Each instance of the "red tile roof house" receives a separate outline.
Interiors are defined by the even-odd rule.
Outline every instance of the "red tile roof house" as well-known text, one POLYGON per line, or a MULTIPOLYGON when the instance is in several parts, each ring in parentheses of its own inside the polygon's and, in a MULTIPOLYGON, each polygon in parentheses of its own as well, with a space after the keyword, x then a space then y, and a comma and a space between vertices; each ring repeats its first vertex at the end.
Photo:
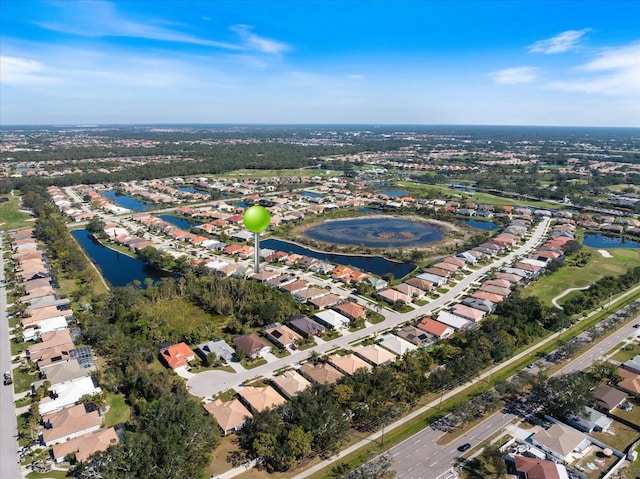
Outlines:
POLYGON ((232 339, 235 346, 245 351, 247 357, 254 359, 262 356, 271 352, 271 348, 254 333, 249 333, 232 339))
POLYGON ((186 343, 182 342, 167 347, 160 351, 160 358, 168 367, 175 370, 184 369, 188 366, 188 362, 195 359, 195 354, 186 343))
POLYGON ((93 454, 106 450, 110 445, 115 444, 119 441, 118 436, 114 428, 112 427, 107 429, 100 429, 96 431, 88 433, 65 442, 53 446, 52 454, 56 462, 61 462, 70 454, 74 453, 77 461, 84 462, 93 454))
POLYGON ((366 309, 359 305, 349 301, 335 306, 334 309, 352 319, 366 318, 366 309))
POLYGON ((455 331, 453 328, 443 323, 441 323, 428 317, 423 317, 417 325, 418 328, 440 339, 445 338, 452 335, 455 331))

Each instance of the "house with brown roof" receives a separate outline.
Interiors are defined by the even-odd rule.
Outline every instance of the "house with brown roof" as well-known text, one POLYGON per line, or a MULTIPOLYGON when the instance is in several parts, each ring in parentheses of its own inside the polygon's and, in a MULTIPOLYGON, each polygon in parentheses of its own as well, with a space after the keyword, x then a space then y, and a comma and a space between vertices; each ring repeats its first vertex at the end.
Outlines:
POLYGON ((70 454, 75 454, 76 461, 85 462, 94 454, 106 450, 110 445, 118 443, 119 439, 114 427, 106 429, 101 429, 83 435, 62 443, 53 446, 52 453, 55 462, 61 462, 70 454))
POLYGON ((328 359, 330 363, 344 373, 352 376, 357 370, 363 369, 368 371, 372 370, 372 366, 354 354, 350 353, 343 356, 338 354, 331 355, 328 359))
POLYGON ((503 301, 504 301, 505 297, 500 295, 478 290, 471 294, 470 296, 474 298, 483 299, 487 300, 493 303, 499 303, 503 301))
POLYGON ((237 398, 226 402, 216 398, 215 400, 203 406, 215 419, 225 436, 241 429, 252 421, 253 416, 250 412, 237 398))
POLYGON ((550 428, 541 430, 530 437, 533 444, 540 448, 550 456, 570 464, 576 459, 585 455, 590 450, 591 442, 584 434, 570 427, 555 423, 550 428))
POLYGON ((300 372, 310 379, 312 381, 319 384, 330 385, 334 384, 343 377, 342 373, 332 366, 326 363, 321 363, 314 365, 311 363, 306 363, 300 368, 300 372))
POLYGON ((376 344, 371 345, 360 345, 353 347, 353 352, 360 357, 374 366, 379 366, 393 362, 397 356, 393 353, 376 344))
POLYGON ((286 348, 292 346, 294 343, 303 338, 299 334, 295 332, 287 326, 277 324, 279 325, 263 330, 267 338, 268 339, 277 345, 282 348, 286 348))
POLYGON ((434 336, 439 339, 445 338, 452 335, 456 331, 450 326, 445 324, 427 317, 423 317, 417 324, 417 328, 418 328, 434 336))
POLYGON ((430 291, 434 289, 434 285, 432 282, 416 277, 414 277, 404 282, 409 285, 420 289, 426 292, 430 291))
POLYGON ((277 390, 283 394, 286 398, 290 399, 304 391, 306 389, 311 386, 311 383, 299 373, 294 370, 289 370, 280 375, 275 377, 272 381, 277 390))
POLYGON ((402 283, 392 288, 412 298, 421 299, 425 296, 425 291, 421 289, 406 283, 402 283))
POLYGON ((187 367, 189 362, 195 359, 195 353, 185 342, 179 342, 181 343, 174 344, 160 350, 160 357, 167 367, 175 370, 179 369, 183 369, 187 367))
POLYGON ((245 351, 247 357, 254 359, 260 357, 271 352, 271 347, 269 346, 254 333, 248 333, 232 339, 235 346, 245 351))
POLYGON ((329 291, 325 289, 315 287, 311 287, 306 289, 299 291, 294 294, 295 299, 301 302, 306 302, 323 296, 329 294, 329 291))
POLYGON ((594 390, 593 394, 596 401, 596 405, 599 409, 607 411, 610 413, 614 411, 622 402, 626 400, 627 396, 627 393, 608 385, 604 384, 594 390))
POLYGON ((410 325, 407 325, 395 333, 398 337, 402 338, 419 347, 426 347, 434 342, 434 337, 425 331, 410 325))
POLYGON ((501 287, 485 284, 483 284, 479 289, 479 291, 483 291, 505 297, 509 295, 511 291, 510 288, 501 287))
POLYGON ((327 307, 331 307, 342 301, 342 298, 332 293, 330 293, 319 297, 308 300, 308 304, 309 303, 313 305, 319 309, 322 309, 327 307))
POLYGON ((71 337, 69 329, 62 329, 41 335, 42 341, 34 344, 27 348, 26 353, 27 357, 36 362, 41 356, 43 351, 51 348, 60 347, 71 349, 74 347, 71 337))
POLYGON ((568 477, 565 467, 552 461, 518 455, 513 456, 516 472, 519 473, 517 477, 523 477, 527 479, 560 479, 568 477), (563 474, 561 475, 560 470, 563 474))
POLYGON ((64 408, 52 413, 42 415, 42 423, 44 428, 40 436, 40 442, 47 447, 70 440, 82 435, 99 429, 102 423, 102 419, 96 409, 88 413, 82 403, 71 407, 64 408))
POLYGON ((269 386, 253 387, 255 386, 244 386, 238 393, 242 400, 248 405, 250 409, 258 413, 275 408, 285 403, 286 399, 277 392, 273 387, 269 386))
POLYGON ((291 294, 295 294, 295 293, 303 290, 308 288, 308 282, 304 280, 298 280, 291 283, 286 284, 280 287, 283 292, 287 292, 291 294))

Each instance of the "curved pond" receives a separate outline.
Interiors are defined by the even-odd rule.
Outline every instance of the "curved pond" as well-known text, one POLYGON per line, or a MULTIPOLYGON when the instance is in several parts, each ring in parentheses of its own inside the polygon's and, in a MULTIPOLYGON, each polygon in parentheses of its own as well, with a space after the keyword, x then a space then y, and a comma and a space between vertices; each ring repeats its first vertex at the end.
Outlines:
POLYGON ((586 246, 594 248, 640 248, 640 242, 631 240, 617 236, 610 236, 598 233, 584 233, 583 244, 586 246))
POLYGON ((277 239, 267 239, 260 242, 261 247, 279 251, 289 252, 315 258, 320 260, 351 267, 380 276, 390 273, 394 274, 394 278, 401 278, 412 272, 417 266, 412 263, 404 263, 392 261, 381 256, 368 256, 356 255, 336 254, 320 251, 313 250, 290 242, 277 239))
POLYGON ((91 233, 85 229, 71 230, 71 234, 78 242, 92 262, 99 268, 105 280, 115 287, 123 287, 135 280, 140 281, 143 285, 146 278, 150 278, 156 281, 170 275, 163 275, 140 260, 136 259, 104 246, 94 239, 91 233))
POLYGON ((323 242, 344 245, 361 245, 366 247, 385 248, 400 248, 421 246, 444 239, 444 234, 435 226, 422 222, 393 217, 364 217, 326 222, 305 230, 304 235, 315 240, 323 242))
POLYGON ((190 221, 184 217, 180 217, 168 214, 162 214, 158 217, 188 232, 192 227, 203 223, 200 222, 190 221))
POLYGON ((494 230, 499 228, 500 226, 496 223, 489 221, 472 220, 474 219, 470 220, 467 220, 465 223, 469 226, 477 229, 490 230, 494 230))
POLYGON ((140 201, 130 196, 126 195, 119 194, 114 190, 102 191, 102 195, 110 199, 117 205, 131 210, 135 212, 141 212, 146 210, 153 209, 155 206, 151 204, 140 201))

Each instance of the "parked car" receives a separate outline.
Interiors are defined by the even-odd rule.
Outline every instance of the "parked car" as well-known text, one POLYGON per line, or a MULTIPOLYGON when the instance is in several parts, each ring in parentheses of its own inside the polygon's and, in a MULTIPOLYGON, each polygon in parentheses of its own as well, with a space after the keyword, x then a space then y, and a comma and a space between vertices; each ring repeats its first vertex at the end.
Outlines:
POLYGON ((9 371, 5 371, 3 375, 3 379, 4 385, 8 385, 12 384, 12 377, 10 372, 9 371))

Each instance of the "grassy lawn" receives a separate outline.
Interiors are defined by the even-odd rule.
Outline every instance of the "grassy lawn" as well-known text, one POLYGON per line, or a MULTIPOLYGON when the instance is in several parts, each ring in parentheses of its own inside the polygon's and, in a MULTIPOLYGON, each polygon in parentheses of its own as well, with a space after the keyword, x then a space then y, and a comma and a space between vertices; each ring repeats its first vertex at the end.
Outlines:
POLYGON ((28 479, 63 479, 71 476, 67 476, 67 471, 54 470, 45 473, 31 472, 25 476, 28 479))
POLYGON ((11 353, 12 356, 18 355, 25 351, 29 346, 33 344, 34 343, 29 341, 17 343, 11 339, 10 343, 11 353))
POLYGON ((618 459, 616 456, 607 457, 603 455, 601 449, 597 448, 596 450, 591 452, 585 457, 575 464, 587 477, 594 479, 598 479, 609 470, 618 459), (602 466, 598 467, 594 462, 594 460, 604 460, 605 462, 602 466))
POLYGON ((215 316, 208 313, 201 308, 181 298, 177 298, 171 300, 154 303, 146 303, 143 309, 145 313, 152 317, 161 319, 167 329, 171 330, 184 332, 201 331, 208 335, 229 339, 223 331, 229 320, 229 316, 215 316))
POLYGON ((632 343, 626 345, 612 356, 613 360, 623 363, 631 359, 640 353, 640 345, 636 343, 632 343))
POLYGON ((621 451, 625 451, 627 447, 640 437, 640 433, 629 427, 617 421, 614 421, 607 431, 609 432, 594 432, 589 435, 612 447, 621 451))
POLYGON ((640 426, 640 408, 639 401, 635 400, 630 397, 629 401, 634 405, 633 409, 630 411, 626 411, 617 407, 613 412, 612 415, 620 418, 640 426))
MULTIPOLYGON (((613 249, 608 250, 614 258, 605 258, 593 248, 584 248, 592 252, 589 262, 583 267, 564 266, 554 273, 542 276, 532 284, 526 287, 523 293, 527 296, 538 296, 544 304, 551 306, 551 300, 567 289, 577 287, 584 287, 607 275, 617 276, 624 273, 627 269, 640 265, 640 251, 632 249, 613 249)), ((559 303, 571 297, 567 295, 559 303)))
POLYGON ((14 368, 12 372, 14 384, 14 389, 15 393, 20 393, 29 390, 32 382, 36 380, 35 375, 31 375, 20 367, 18 368, 14 368))
POLYGON ((262 365, 267 364, 267 360, 261 358, 259 359, 243 359, 241 362, 242 366, 243 366, 247 369, 252 369, 262 365))
POLYGON ((3 195, 2 198, 7 198, 10 200, 5 202, 0 202, 0 230, 4 231, 33 226, 34 225, 32 216, 26 213, 19 211, 19 196, 10 196, 3 195))
POLYGON ((104 423, 104 427, 110 427, 118 424, 127 422, 129 420, 131 408, 125 401, 125 397, 123 394, 107 393, 107 397, 106 401, 109 406, 109 411, 105 414, 104 423))

